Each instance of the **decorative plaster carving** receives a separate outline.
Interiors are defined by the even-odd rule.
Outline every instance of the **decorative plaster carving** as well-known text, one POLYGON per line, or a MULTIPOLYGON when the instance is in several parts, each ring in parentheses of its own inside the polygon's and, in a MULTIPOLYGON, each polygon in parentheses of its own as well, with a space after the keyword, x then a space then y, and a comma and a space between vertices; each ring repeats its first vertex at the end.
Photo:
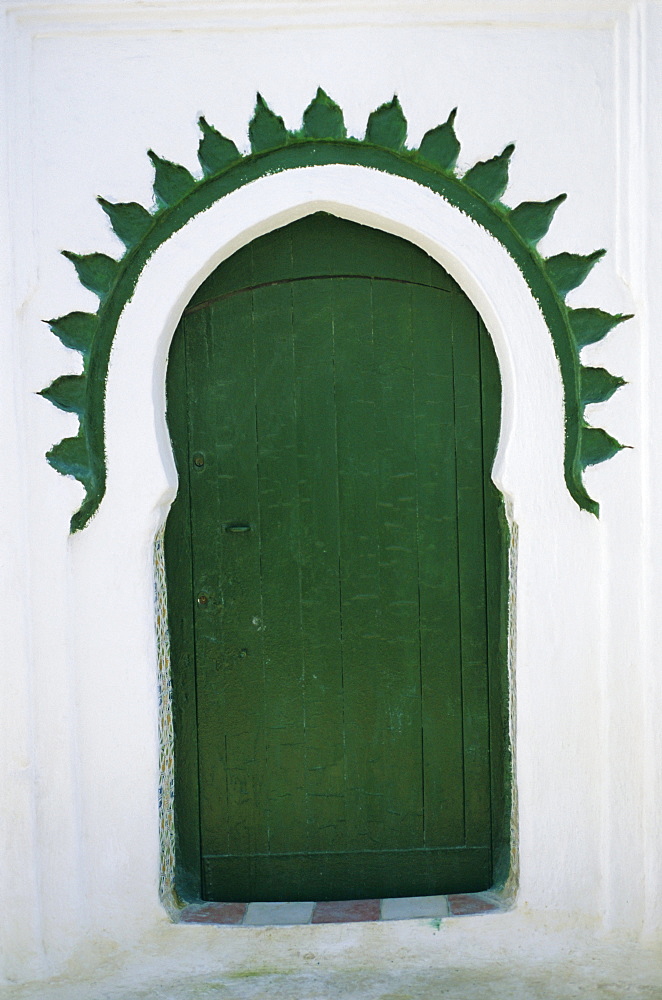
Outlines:
POLYGON ((293 168, 333 164, 357 165, 398 175, 428 188, 474 220, 502 244, 517 265, 540 308, 550 334, 561 371, 565 408, 564 476, 568 491, 580 507, 597 515, 599 506, 588 494, 581 479, 585 467, 608 459, 624 446, 604 431, 585 422, 584 406, 608 399, 624 382, 603 368, 582 366, 578 355, 582 347, 602 339, 614 326, 631 317, 591 308, 571 309, 565 303, 565 295, 581 283, 605 253, 604 249, 584 256, 565 252, 545 259, 536 250, 565 194, 544 202, 525 202, 511 209, 500 201, 507 187, 512 144, 489 160, 478 162, 461 176, 454 172, 460 148, 454 126, 456 109, 444 123, 426 132, 417 151, 406 148, 407 123, 397 97, 370 113, 365 139, 347 137, 342 110, 321 89, 305 111, 301 129, 292 133, 259 95, 249 130, 251 152, 244 155, 202 117, 199 122, 202 133, 198 154, 203 176, 196 178, 186 168, 148 152, 155 169, 155 203, 151 211, 136 203, 99 201, 126 250, 119 260, 101 253, 81 255, 64 250, 76 269, 81 283, 100 297, 97 313, 74 312, 48 322, 52 330, 65 345, 81 352, 85 363, 82 375, 62 375, 41 393, 58 407, 79 415, 79 432, 55 445, 46 456, 54 468, 81 481, 87 496, 71 521, 72 531, 83 528, 95 513, 105 493, 104 409, 108 364, 119 317, 132 296, 144 266, 155 250, 190 220, 229 193, 261 177, 293 168))

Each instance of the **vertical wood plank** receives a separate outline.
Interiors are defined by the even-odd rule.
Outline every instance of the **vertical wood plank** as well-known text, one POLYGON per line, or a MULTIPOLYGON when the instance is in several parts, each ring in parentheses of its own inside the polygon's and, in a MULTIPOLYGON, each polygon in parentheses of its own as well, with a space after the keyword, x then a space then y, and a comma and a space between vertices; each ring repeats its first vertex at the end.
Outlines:
POLYGON ((490 828, 488 713, 484 515, 484 499, 480 362, 477 313, 468 299, 458 290, 453 296, 453 337, 458 515, 459 573, 464 741, 465 805, 465 833, 467 846, 489 844, 490 828))
POLYGON ((340 564, 347 776, 347 809, 352 818, 347 837, 347 848, 376 848, 383 844, 381 829, 390 790, 383 776, 382 746, 385 726, 381 688, 381 666, 375 663, 374 644, 380 633, 379 582, 379 549, 375 528, 377 512, 378 453, 376 447, 376 416, 377 394, 370 282, 359 279, 347 278, 334 280, 334 346, 340 524, 340 564))
POLYGON ((177 790, 175 801, 175 818, 178 836, 176 853, 177 881, 181 892, 196 897, 200 890, 200 871, 198 750, 196 679, 193 616, 193 587, 190 519, 190 459, 188 441, 188 397, 185 356, 186 322, 184 317, 176 330, 171 348, 167 373, 167 416, 178 473, 178 493, 167 520, 164 540, 167 580, 168 624, 169 628, 175 741, 174 752, 175 781, 177 790))
POLYGON ((253 290, 253 314, 256 368, 256 412, 262 611, 255 626, 261 633, 264 662, 266 749, 268 764, 266 773, 269 850, 273 853, 304 850, 306 846, 307 825, 305 811, 305 718, 304 689, 306 681, 302 636, 301 607, 299 495, 296 398, 295 394, 291 286, 287 283, 253 290))
POLYGON ((425 846, 444 846, 464 843, 463 705, 462 692, 457 504, 453 359, 452 298, 450 294, 418 287, 414 293, 416 303, 414 336, 417 478, 419 498, 419 567, 421 618, 421 653, 425 812, 425 846))
POLYGON ((510 854, 508 841, 510 800, 507 793, 510 764, 508 745, 509 724, 507 678, 508 567, 507 530, 501 495, 492 480, 492 471, 499 438, 501 415, 501 378, 492 339, 480 319, 479 326, 483 428, 483 470, 485 505, 486 581, 489 703, 490 790, 495 881, 507 878, 510 854))
POLYGON ((282 281, 293 277, 292 251, 293 235, 292 225, 273 230, 265 236, 252 242, 249 247, 245 249, 250 251, 251 261, 252 285, 258 285, 264 282, 282 281))
MULTIPOLYGON (((376 531, 379 556, 379 634, 373 646, 372 668, 379 693, 382 717, 381 750, 381 776, 388 798, 381 821, 383 842, 395 848, 423 844, 423 785, 418 540, 419 499, 417 494, 412 343, 412 287, 393 282, 373 281, 372 286, 372 316, 377 387, 374 443, 378 459, 376 531)), ((356 437, 363 432, 360 426, 355 427, 356 437)))
POLYGON ((236 852, 262 851, 268 848, 268 832, 264 801, 264 671, 261 633, 253 623, 261 618, 257 457, 255 425, 255 364, 252 339, 252 298, 250 293, 241 293, 188 318, 187 362, 190 386, 207 386, 203 392, 190 391, 190 453, 204 455, 204 467, 191 470, 191 522, 193 542, 194 594, 208 594, 208 604, 195 606, 196 649, 198 666, 198 714, 200 747, 201 833, 203 854, 227 852, 230 844, 236 852), (255 529, 243 535, 226 532, 227 524, 246 521, 255 529))
POLYGON ((306 666, 305 703, 305 793, 308 830, 306 847, 310 850, 343 850, 346 840, 344 704, 339 565, 339 513, 333 342, 333 284, 329 281, 293 282, 292 291, 297 427, 299 522, 301 553, 301 610, 303 653, 306 666))

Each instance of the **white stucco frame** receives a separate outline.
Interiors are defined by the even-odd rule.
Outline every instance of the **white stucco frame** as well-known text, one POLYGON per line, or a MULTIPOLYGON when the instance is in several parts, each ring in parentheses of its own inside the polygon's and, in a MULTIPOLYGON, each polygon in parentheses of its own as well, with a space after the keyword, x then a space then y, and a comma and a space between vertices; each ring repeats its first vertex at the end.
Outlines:
MULTIPOLYGON (((121 811, 125 850, 130 851, 139 911, 156 906, 159 864, 157 826, 158 748, 152 546, 176 493, 177 481, 165 419, 165 374, 169 344, 180 316, 195 289, 222 260, 253 238, 311 212, 322 210, 400 235, 421 246, 453 275, 475 304, 494 339, 503 385, 502 426, 493 477, 506 499, 511 525, 520 535, 517 572, 519 597, 511 628, 512 682, 518 694, 513 720, 521 900, 537 908, 572 905, 572 896, 586 910, 596 907, 586 888, 599 885, 591 842, 581 843, 576 867, 569 867, 567 885, 558 876, 560 857, 577 828, 564 829, 563 788, 568 778, 552 742, 545 753, 545 725, 550 703, 560 698, 558 658, 581 649, 582 637, 576 630, 577 595, 555 560, 581 556, 584 567, 597 557, 590 544, 598 529, 594 517, 578 510, 567 493, 563 478, 563 414, 561 381, 549 332, 521 274, 502 246, 476 223, 429 190, 404 179, 355 166, 332 165, 292 170, 263 178, 227 196, 193 220, 155 252, 119 322, 109 367, 106 419, 108 489, 96 518, 71 541, 75 578, 88 596, 98 590, 105 609, 102 631, 113 640, 106 646, 99 642, 97 618, 93 639, 95 674, 116 679, 117 715, 124 720, 114 738, 114 766, 107 779, 116 791, 115 809, 121 811), (124 766, 116 757, 127 726, 127 756, 124 766), (541 619, 540 606, 548 606, 550 613, 541 619), (559 629, 569 641, 558 645, 559 629), (557 662, 550 672, 550 651, 557 662), (120 776, 131 774, 129 786, 120 776)), ((594 595, 582 593, 579 616, 595 614, 594 595)), ((117 827, 117 815, 107 800, 105 821, 117 827)), ((584 802, 596 793, 588 787, 575 790, 584 802)), ((568 661, 574 684, 578 670, 568 661)))
MULTIPOLYGON (((331 165, 290 170, 257 181, 229 195, 190 222, 157 251, 143 271, 135 294, 119 321, 109 370, 106 421, 108 484, 104 507, 116 502, 116 491, 125 496, 122 478, 130 473, 126 465, 127 415, 132 426, 128 440, 134 440, 137 429, 125 404, 129 369, 136 379, 142 367, 136 355, 138 342, 154 363, 155 421, 150 422, 150 442, 143 442, 157 461, 142 480, 152 491, 152 503, 170 504, 177 484, 164 420, 163 391, 167 354, 174 329, 193 292, 220 262, 246 242, 313 211, 325 211, 402 236, 421 246, 449 271, 473 301, 493 336, 502 374, 504 393, 502 429, 494 479, 507 495, 518 491, 509 481, 517 481, 516 464, 510 456, 513 441, 531 437, 531 414, 545 414, 546 432, 525 457, 530 470, 526 477, 556 505, 567 495, 562 476, 563 434, 562 390, 551 338, 538 308, 518 269, 502 246, 475 222, 431 191, 405 179, 356 166, 331 165), (524 399, 522 382, 528 364, 530 397, 524 399), (527 436, 517 424, 518 414, 529 431, 527 436), (117 400, 112 391, 119 385, 117 400)), ((146 386, 134 384, 132 400, 145 395, 146 386)))

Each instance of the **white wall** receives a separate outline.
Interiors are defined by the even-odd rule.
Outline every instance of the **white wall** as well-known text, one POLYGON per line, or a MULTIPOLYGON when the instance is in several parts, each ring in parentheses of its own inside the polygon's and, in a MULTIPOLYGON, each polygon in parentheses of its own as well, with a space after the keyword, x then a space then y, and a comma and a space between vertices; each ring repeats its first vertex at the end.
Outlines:
MULTIPOLYGON (((662 354, 655 338, 661 302, 660 194, 654 183, 662 145, 660 130, 662 11, 659 3, 412 3, 142 3, 4 3, 2 195, 0 417, 2 486, 1 605, 5 697, 0 708, 3 867, 0 936, 4 976, 17 980, 49 974, 136 948, 198 968, 250 965, 256 931, 172 926, 158 902, 158 766, 152 541, 176 484, 163 421, 163 375, 168 339, 196 282, 239 243, 317 205, 407 235, 443 261, 475 300, 494 336, 504 379, 504 423, 495 477, 511 499, 519 536, 514 643, 520 886, 514 910, 503 916, 458 921, 452 931, 456 955, 541 947, 540 929, 554 935, 596 933, 646 940, 662 936, 662 689, 658 616, 662 536, 657 512, 660 406, 655 390, 662 354), (108 496, 88 529, 70 539, 67 526, 82 490, 48 468, 43 452, 75 429, 76 421, 33 394, 62 372, 79 370, 79 359, 52 336, 40 319, 96 306, 58 250, 120 252, 94 196, 151 203, 150 148, 195 170, 200 112, 243 147, 257 89, 294 128, 319 84, 341 104, 350 133, 361 136, 369 112, 397 92, 409 121, 412 145, 457 104, 463 167, 517 142, 507 203, 567 193, 542 252, 610 250, 570 303, 638 314, 584 357, 627 378, 629 385, 595 411, 595 420, 633 448, 587 474, 588 489, 601 503, 600 521, 576 509, 563 488, 561 387, 549 339, 516 268, 492 239, 428 194, 395 178, 338 168, 266 179, 196 220, 154 256, 121 323, 108 382, 108 496)), ((393 949, 444 961, 429 930, 408 923, 361 928, 312 928, 261 935, 261 959, 297 964, 297 944, 311 935, 329 962, 376 960, 393 949)))

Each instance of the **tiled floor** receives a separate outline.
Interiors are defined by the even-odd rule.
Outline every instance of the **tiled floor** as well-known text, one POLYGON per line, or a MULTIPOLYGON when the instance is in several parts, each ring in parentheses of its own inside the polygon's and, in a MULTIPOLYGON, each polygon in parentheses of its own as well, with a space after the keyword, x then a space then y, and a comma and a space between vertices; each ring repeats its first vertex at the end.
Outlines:
POLYGON ((426 918, 438 919, 447 917, 487 913, 505 909, 495 893, 479 893, 453 894, 446 896, 425 896, 400 898, 313 902, 298 902, 208 903, 190 904, 181 911, 180 922, 193 923, 257 926, 355 922, 426 918))

